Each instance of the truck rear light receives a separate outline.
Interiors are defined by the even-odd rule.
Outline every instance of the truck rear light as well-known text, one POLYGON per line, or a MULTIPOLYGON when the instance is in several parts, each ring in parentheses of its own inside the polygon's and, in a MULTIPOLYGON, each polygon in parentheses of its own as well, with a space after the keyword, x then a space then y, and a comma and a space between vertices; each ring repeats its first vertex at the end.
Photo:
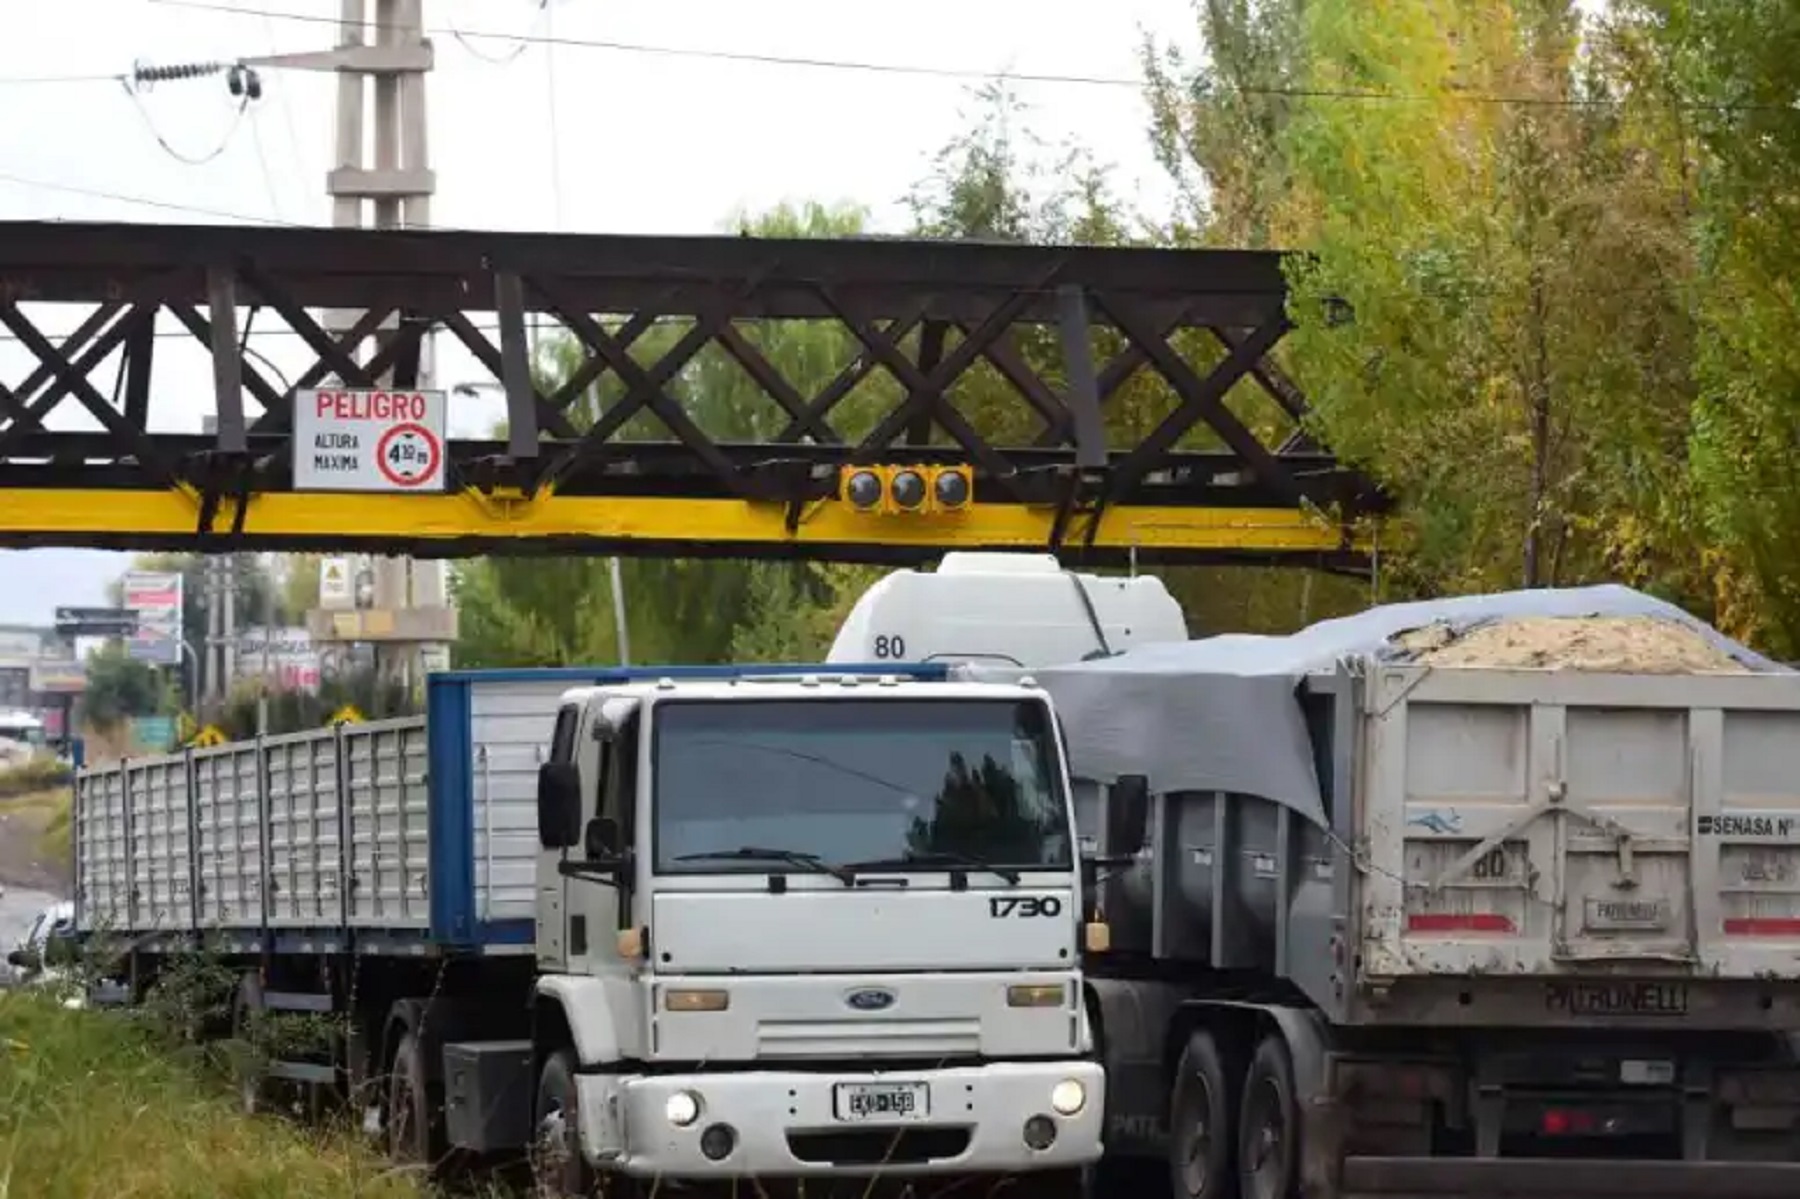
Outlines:
POLYGON ((1800 937, 1800 917, 1747 917, 1724 919, 1723 930, 1727 936, 1800 937))
POLYGON ((1408 916, 1407 927, 1410 932, 1456 932, 1513 933, 1518 930, 1512 919, 1502 914, 1494 913, 1413 913, 1408 916))
POLYGON ((723 990, 710 989, 706 990, 669 990, 664 993, 664 1010, 672 1012, 714 1012, 727 1010, 729 1006, 729 993, 723 990))
POLYGON ((1007 987, 1007 1002, 1009 1007, 1061 1007, 1066 993, 1063 984, 1030 984, 1028 985, 1015 985, 1007 987))
POLYGON ((1598 1125, 1592 1113, 1579 1109, 1553 1109, 1543 1111, 1540 1126, 1542 1134, 1549 1136, 1571 1135, 1578 1136, 1592 1135, 1597 1131, 1598 1125))

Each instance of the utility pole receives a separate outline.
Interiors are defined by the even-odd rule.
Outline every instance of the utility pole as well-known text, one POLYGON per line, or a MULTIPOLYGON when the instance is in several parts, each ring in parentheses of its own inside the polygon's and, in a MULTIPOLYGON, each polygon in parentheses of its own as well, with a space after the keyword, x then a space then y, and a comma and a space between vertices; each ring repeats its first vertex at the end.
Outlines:
MULTIPOLYGON (((341 0, 338 44, 334 50, 245 59, 245 66, 330 71, 337 75, 334 165, 326 179, 334 227, 395 229, 428 226, 436 178, 429 165, 425 80, 434 63, 433 48, 425 36, 421 0, 341 0)), ((379 556, 371 563, 375 582, 372 611, 381 613, 346 635, 323 609, 309 612, 307 622, 314 639, 375 641, 377 670, 386 678, 418 687, 427 671, 446 668, 456 629, 448 604, 443 562, 379 556)), ((321 314, 326 330, 340 339, 364 314, 340 310, 321 314)), ((428 334, 421 345, 418 387, 430 389, 435 371, 433 339, 428 334)), ((370 356, 363 345, 349 350, 360 361, 370 356)), ((391 387, 391 373, 379 382, 391 387)))

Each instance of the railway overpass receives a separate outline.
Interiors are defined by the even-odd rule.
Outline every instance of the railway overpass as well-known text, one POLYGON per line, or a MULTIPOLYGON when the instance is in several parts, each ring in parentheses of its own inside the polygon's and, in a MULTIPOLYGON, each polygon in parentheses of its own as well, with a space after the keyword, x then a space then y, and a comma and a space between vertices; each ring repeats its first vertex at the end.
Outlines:
POLYGON ((36 361, 28 376, 0 386, 0 545, 202 550, 355 550, 421 556, 546 552, 919 562, 953 549, 1054 549, 1086 564, 1279 562, 1360 570, 1386 498, 1298 432, 1269 445, 1225 404, 1226 392, 1249 380, 1299 427, 1306 399, 1268 356, 1288 327, 1281 262, 1277 254, 870 240, 637 237, 447 231, 0 222, 0 324, 36 361), (317 388, 406 392, 416 384, 424 335, 434 329, 464 345, 505 391, 506 438, 468 441, 429 431, 410 447, 433 471, 429 488, 319 489, 306 438, 318 438, 317 388), (709 436, 681 398, 683 373, 715 342, 780 412, 754 441, 709 436), (206 435, 170 433, 158 418, 159 319, 210 355, 216 423, 206 435), (826 386, 804 394, 756 334, 761 322, 828 322, 850 350, 826 386), (582 346, 583 363, 547 395, 531 378, 527 320, 556 321, 582 346), (1146 433, 1126 440, 1107 430, 1106 405, 1143 371, 1165 382, 1169 402, 1146 433), (276 379, 244 345, 248 331, 280 327, 304 341, 315 361, 294 379, 276 379), (610 373, 622 398, 583 421, 584 397, 610 373), (59 345, 25 309, 69 307, 59 345), (340 339, 325 332, 319 309, 364 314, 340 339), (920 483, 947 473, 945 503, 909 504, 920 483), (661 326, 660 358, 641 363, 630 347, 661 326), (837 417, 857 392, 867 428, 852 434, 837 417), (957 384, 982 363, 981 412, 957 384), (886 375, 880 411, 867 412, 868 379, 886 375), (64 406, 86 412, 92 431, 68 429, 64 406))

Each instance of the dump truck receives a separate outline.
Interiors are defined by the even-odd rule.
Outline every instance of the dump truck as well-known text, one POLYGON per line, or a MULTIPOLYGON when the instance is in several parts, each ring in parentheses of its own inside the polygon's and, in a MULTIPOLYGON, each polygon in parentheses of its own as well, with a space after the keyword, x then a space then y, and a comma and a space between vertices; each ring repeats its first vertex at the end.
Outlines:
MULTIPOLYGON (((1378 1195, 1739 1196, 1800 1194, 1800 1071, 1789 1030, 1800 1029, 1800 675, 1750 652, 1675 608, 1623 587, 1519 592, 1377 608, 1283 637, 1226 636, 1143 645, 1062 665, 1031 656, 1043 638, 990 624, 985 641, 916 617, 908 639, 921 659, 957 662, 952 677, 1003 680, 1024 667, 1055 699, 1071 757, 1092 912, 1109 930, 1105 951, 1086 955, 1086 999, 1107 1076, 1106 1163, 1161 1163, 1177 1196, 1333 1199, 1378 1195)), ((912 572, 911 611, 943 611, 926 572, 912 572)), ((1066 617, 1019 611, 1021 629, 1066 617)))
POLYGON ((940 669, 793 668, 488 671, 431 675, 425 715, 270 737, 82 770, 75 797, 76 925, 84 937, 123 946, 131 997, 147 997, 185 952, 202 945, 236 974, 231 1023, 250 1047, 241 1083, 247 1107, 266 1106, 294 1088, 350 1100, 400 1161, 530 1153, 552 1193, 583 1194, 602 1175, 618 1191, 662 1180, 801 1177, 814 1195, 847 1178, 860 1196, 870 1176, 1030 1174, 1032 1193, 1081 1192, 1100 1153, 1103 1086, 1080 1000, 1081 907, 1069 786, 1048 697, 1030 685, 946 683, 940 669), (269 1020, 319 1016, 335 1034, 309 1042, 259 1036, 269 1020))

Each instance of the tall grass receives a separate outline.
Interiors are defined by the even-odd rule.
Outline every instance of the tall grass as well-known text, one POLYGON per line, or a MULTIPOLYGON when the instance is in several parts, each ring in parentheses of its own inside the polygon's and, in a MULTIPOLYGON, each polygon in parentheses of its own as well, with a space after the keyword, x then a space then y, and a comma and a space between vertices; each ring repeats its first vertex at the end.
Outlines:
POLYGON ((69 1011, 43 991, 0 992, 0 1199, 386 1199, 419 1199, 425 1192, 418 1179, 393 1167, 343 1134, 311 1130, 277 1118, 243 1116, 219 1079, 193 1051, 183 1052, 144 1019, 116 1012, 69 1011))
POLYGON ((35 850, 46 861, 60 864, 66 869, 71 860, 72 848, 72 830, 71 819, 72 793, 67 787, 0 795, 0 812, 12 817, 21 817, 30 826, 37 828, 35 850))

